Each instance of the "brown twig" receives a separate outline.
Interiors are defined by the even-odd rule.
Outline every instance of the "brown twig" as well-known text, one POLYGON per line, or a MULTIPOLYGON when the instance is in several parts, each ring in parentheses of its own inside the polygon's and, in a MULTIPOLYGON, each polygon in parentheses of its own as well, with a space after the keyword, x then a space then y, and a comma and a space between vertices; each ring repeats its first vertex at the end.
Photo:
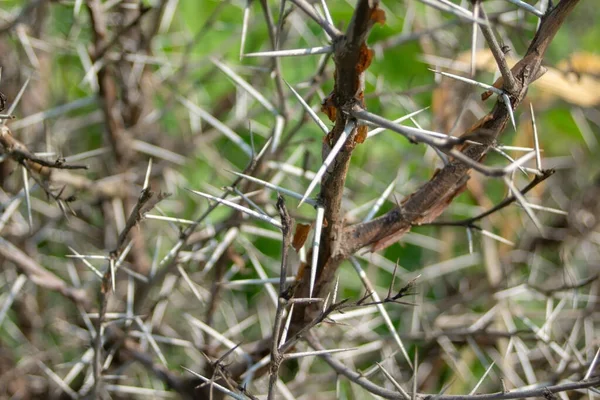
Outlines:
POLYGON ((280 337, 284 315, 288 301, 292 294, 286 290, 286 286, 288 255, 292 237, 292 227, 293 221, 288 212, 283 197, 278 194, 277 208, 279 212, 281 220, 283 237, 280 276, 280 293, 278 299, 274 325, 272 336, 270 373, 268 391, 268 398, 272 400, 280 366, 283 359, 279 351, 280 337))
MULTIPOLYGON (((130 142, 131 138, 124 128, 123 121, 118 112, 117 99, 118 86, 110 69, 110 66, 104 65, 97 72, 97 76, 99 88, 99 93, 107 129, 108 141, 111 146, 118 165, 122 168, 126 167, 129 161, 131 150, 130 142)), ((98 0, 92 0, 87 3, 94 35, 94 50, 92 53, 92 62, 94 63, 99 60, 94 56, 101 53, 101 50, 109 43, 106 17, 102 2, 98 0)))
POLYGON ((5 153, 15 161, 19 163, 23 163, 28 165, 28 167, 42 175, 46 176, 50 174, 50 169, 65 169, 70 170, 87 169, 87 165, 75 165, 67 164, 61 159, 51 162, 42 159, 31 153, 27 147, 13 136, 10 130, 7 126, 0 126, 0 143, 5 153))
POLYGON ((497 40, 489 24, 489 20, 483 8, 483 4, 479 4, 478 11, 488 23, 479 25, 486 41, 495 59, 503 78, 505 90, 511 94, 516 93, 519 87, 511 70, 506 60, 505 55, 497 41, 497 40))
POLYGON ((109 253, 109 263, 103 275, 98 296, 99 309, 96 324, 96 336, 94 339, 94 359, 93 363, 94 381, 94 393, 98 398, 102 389, 102 368, 103 360, 102 351, 104 339, 103 334, 104 327, 103 326, 107 309, 111 283, 114 289, 115 282, 114 281, 116 264, 120 257, 125 246, 125 242, 132 229, 139 223, 145 213, 151 210, 156 204, 168 195, 160 193, 153 199, 155 195, 147 186, 142 191, 135 206, 129 216, 125 226, 119 235, 115 249, 109 253))
MULTIPOLYGON (((340 138, 347 125, 355 122, 348 112, 357 104, 364 109, 364 73, 370 64, 373 53, 365 44, 369 32, 375 23, 382 23, 385 19, 383 11, 378 8, 378 1, 365 1, 358 2, 351 21, 345 35, 334 38, 334 52, 333 57, 336 67, 334 91, 323 102, 323 109, 336 124, 324 140, 323 155, 325 159, 330 150, 340 138)), ((342 233, 344 228, 341 206, 342 195, 353 149, 366 136, 366 127, 359 126, 352 129, 345 144, 335 158, 322 179, 319 197, 325 212, 324 216, 327 223, 322 232, 316 273, 315 292, 318 296, 322 294, 325 287, 330 284, 340 261, 350 255, 343 253, 342 233)), ((309 297, 309 273, 303 275, 297 294, 301 297, 309 297)), ((295 330, 304 323, 304 307, 298 307, 294 315, 295 330)))

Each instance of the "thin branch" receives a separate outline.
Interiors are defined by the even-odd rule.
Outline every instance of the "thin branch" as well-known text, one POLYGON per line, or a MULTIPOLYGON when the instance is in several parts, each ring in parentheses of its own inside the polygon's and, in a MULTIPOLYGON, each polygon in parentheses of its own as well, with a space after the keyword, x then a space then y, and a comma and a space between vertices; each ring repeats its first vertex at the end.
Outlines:
POLYGON ((505 56, 489 24, 488 18, 483 8, 483 4, 479 4, 478 11, 488 23, 480 25, 484 37, 495 59, 503 78, 504 87, 509 94, 514 95, 518 89, 518 85, 514 75, 507 63, 505 56))
POLYGON ((332 39, 336 39, 342 36, 343 34, 342 32, 325 20, 322 19, 316 12, 313 6, 305 0, 291 0, 295 5, 303 11, 312 19, 319 24, 332 39))
MULTIPOLYGON (((508 206, 517 200, 516 196, 512 195, 506 198, 495 206, 488 210, 474 217, 458 221, 438 221, 429 223, 428 225, 453 226, 461 226, 472 227, 474 223, 508 206)), ((533 181, 519 192, 524 195, 554 174, 555 170, 545 170, 541 176, 536 176, 533 181)))
MULTIPOLYGON (((505 400, 532 397, 543 397, 545 393, 558 393, 594 387, 600 385, 600 377, 596 377, 591 379, 578 382, 569 382, 551 386, 544 386, 532 389, 501 392, 489 394, 469 395, 441 395, 415 394, 413 389, 413 396, 420 400, 426 400, 435 398, 437 400, 505 400)), ((360 374, 352 370, 327 354, 323 354, 319 356, 333 369, 338 373, 343 375, 353 382, 364 388, 371 393, 387 399, 404 399, 404 395, 400 393, 388 390, 373 383, 360 374)), ((305 340, 316 350, 325 350, 319 342, 313 335, 308 335, 305 340)))
POLYGON ((292 234, 292 225, 293 221, 289 214, 285 205, 285 202, 283 197, 279 195, 277 202, 277 208, 279 212, 282 226, 282 235, 283 233, 281 262, 280 275, 280 293, 286 293, 286 280, 288 276, 288 253, 291 246, 292 234))

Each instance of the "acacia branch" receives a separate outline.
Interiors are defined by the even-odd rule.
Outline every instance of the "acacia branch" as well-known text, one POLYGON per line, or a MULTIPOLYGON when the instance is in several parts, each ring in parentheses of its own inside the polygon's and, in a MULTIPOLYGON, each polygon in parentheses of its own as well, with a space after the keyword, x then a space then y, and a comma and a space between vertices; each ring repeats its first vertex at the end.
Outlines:
MULTIPOLYGON (((314 292, 318 296, 322 294, 324 288, 330 284, 340 262, 345 256, 342 250, 343 216, 341 206, 343 192, 352 152, 356 145, 366 137, 366 127, 357 125, 349 112, 356 104, 365 109, 364 96, 364 73, 373 58, 373 51, 366 46, 366 38, 375 23, 383 23, 385 19, 383 11, 378 8, 379 1, 359 0, 345 35, 333 38, 333 57, 336 68, 334 90, 323 102, 323 110, 335 124, 324 140, 323 149, 323 160, 338 141, 349 123, 355 124, 344 145, 331 164, 322 179, 319 200, 325 211, 324 217, 327 223, 321 234, 314 292)), ((309 273, 304 275, 297 291, 298 297, 310 297, 309 273)), ((297 331, 303 323, 311 319, 304 315, 304 307, 298 307, 294 315, 295 328, 291 331, 297 331)))
MULTIPOLYGON (((358 224, 344 228, 342 243, 344 254, 351 255, 361 248, 370 245, 373 251, 382 249, 394 243, 403 235, 410 230, 412 226, 432 222, 446 209, 453 199, 465 189, 471 167, 461 161, 454 159, 415 192, 403 200, 402 204, 384 215, 369 222, 358 224)), ((541 75, 541 62, 550 43, 567 16, 580 0, 563 0, 545 16, 529 47, 525 57, 512 68, 512 72, 518 83, 518 90, 508 93, 512 104, 512 108, 516 108, 524 99, 529 85, 541 75)), ((462 153, 474 161, 481 161, 504 130, 510 117, 508 110, 502 100, 498 100, 492 111, 481 120, 474 131, 464 133, 478 136, 480 145, 470 144, 463 146, 462 153)))
POLYGON ((278 299, 272 338, 271 349, 271 361, 269 382, 268 391, 268 399, 273 399, 275 385, 278 378, 279 369, 282 361, 282 358, 279 352, 279 343, 283 320, 287 303, 286 279, 287 275, 288 249, 291 245, 292 235, 292 225, 293 221, 289 214, 285 204, 284 198, 278 194, 277 207, 281 219, 283 239, 282 242, 282 252, 280 274, 280 291, 278 299))
POLYGON ((117 242, 116 248, 110 252, 110 258, 109 263, 103 276, 98 295, 99 310, 96 322, 96 336, 94 339, 94 359, 93 363, 94 383, 94 392, 97 397, 101 391, 102 371, 102 366, 103 360, 102 353, 103 343, 105 339, 103 332, 103 325, 108 305, 109 295, 109 286, 112 284, 114 290, 115 282, 114 283, 116 264, 124 254, 123 253, 126 239, 131 231, 140 221, 145 213, 149 211, 159 202, 168 195, 161 193, 157 195, 147 187, 142 190, 135 205, 128 218, 125 226, 119 235, 117 242))

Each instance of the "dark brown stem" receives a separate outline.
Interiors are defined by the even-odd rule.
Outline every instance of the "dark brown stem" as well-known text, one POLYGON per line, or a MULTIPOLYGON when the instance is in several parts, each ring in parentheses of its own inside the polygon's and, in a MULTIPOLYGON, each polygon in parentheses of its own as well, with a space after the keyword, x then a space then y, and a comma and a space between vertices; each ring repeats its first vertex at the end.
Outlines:
MULTIPOLYGON (((383 13, 378 7, 378 1, 359 0, 345 35, 335 38, 333 43, 334 49, 333 57, 336 65, 335 82, 333 91, 323 103, 324 110, 336 124, 323 141, 323 159, 327 156, 330 150, 339 139, 348 124, 356 124, 349 112, 356 104, 365 109, 364 98, 364 72, 370 64, 373 53, 366 45, 366 38, 373 25, 384 20, 383 13)), ((363 127, 355 127, 348 136, 345 144, 335 158, 322 179, 319 199, 325 210, 326 226, 323 230, 320 241, 319 258, 316 275, 315 292, 317 296, 321 296, 327 286, 331 284, 336 270, 340 263, 346 256, 343 251, 342 234, 344 227, 341 206, 343 192, 352 152, 357 143, 357 135, 364 134, 363 127)), ((294 315, 295 332, 310 317, 304 315, 304 306, 296 308, 294 315)), ((297 297, 309 297, 309 274, 305 273, 297 291, 297 297)))

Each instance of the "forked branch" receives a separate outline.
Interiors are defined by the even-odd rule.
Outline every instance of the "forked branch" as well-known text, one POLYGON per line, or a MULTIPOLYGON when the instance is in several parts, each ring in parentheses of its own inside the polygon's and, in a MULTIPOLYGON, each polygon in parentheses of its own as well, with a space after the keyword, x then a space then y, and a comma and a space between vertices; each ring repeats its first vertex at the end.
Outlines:
MULTIPOLYGON (((445 210, 455 197, 463 191, 468 180, 471 167, 461 161, 454 159, 415 192, 404 199, 402 204, 384 215, 369 222, 358 224, 344 228, 342 241, 343 245, 342 254, 351 255, 365 246, 370 246, 373 251, 380 250, 394 243, 415 225, 432 222, 445 210)), ((544 17, 524 57, 511 70, 518 83, 516 91, 507 92, 514 110, 524 99, 529 85, 541 75, 541 64, 545 53, 556 33, 579 0, 563 0, 544 17)), ((465 132, 470 135, 477 135, 479 144, 466 144, 460 152, 474 161, 481 161, 503 132, 510 118, 510 114, 502 99, 499 99, 491 112, 480 120, 474 131, 465 132)))

